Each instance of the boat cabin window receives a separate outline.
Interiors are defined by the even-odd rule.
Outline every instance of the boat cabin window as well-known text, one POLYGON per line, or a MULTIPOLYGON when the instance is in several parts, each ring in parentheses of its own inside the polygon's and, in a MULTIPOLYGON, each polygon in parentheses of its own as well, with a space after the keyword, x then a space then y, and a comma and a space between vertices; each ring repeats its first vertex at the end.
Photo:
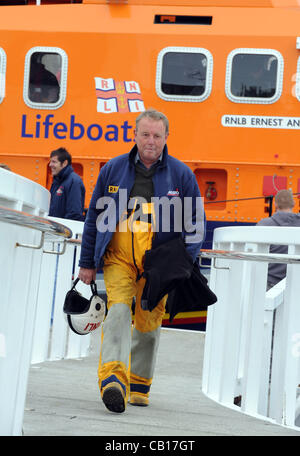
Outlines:
POLYGON ((64 103, 66 92, 67 58, 65 53, 61 49, 53 48, 46 48, 38 47, 30 50, 26 56, 25 65, 24 94, 24 100, 28 106, 40 109, 54 109, 59 107, 64 103))
POLYGON ((208 50, 200 48, 169 47, 162 50, 159 54, 157 62, 156 89, 158 95, 165 100, 175 101, 200 102, 204 100, 210 95, 212 82, 212 70, 213 60, 212 56, 208 50))
POLYGON ((272 50, 239 49, 234 51, 229 55, 227 63, 226 86, 226 94, 231 101, 245 103, 272 103, 278 100, 281 94, 282 87, 283 67, 283 59, 279 52, 272 50))
POLYGON ((5 86, 6 68, 6 55, 5 51, 1 48, 0 49, 0 103, 2 102, 5 96, 5 86))

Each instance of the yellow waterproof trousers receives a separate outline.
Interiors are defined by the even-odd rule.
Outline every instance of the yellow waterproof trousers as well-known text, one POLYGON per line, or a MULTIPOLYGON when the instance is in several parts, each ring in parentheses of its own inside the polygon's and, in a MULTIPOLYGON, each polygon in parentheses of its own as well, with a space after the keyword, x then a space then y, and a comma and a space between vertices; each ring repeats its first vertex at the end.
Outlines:
MULTIPOLYGON (((102 327, 102 341, 98 373, 100 391, 111 382, 119 382, 123 389, 126 403, 130 393, 148 398, 154 371, 162 319, 165 314, 166 295, 151 312, 141 309, 141 299, 145 282, 144 278, 136 279, 143 271, 143 266, 145 251, 151 248, 153 235, 152 224, 141 221, 134 221, 134 213, 128 218, 121 220, 105 254, 103 271, 108 301, 108 313, 102 327), (136 299, 135 306, 134 325, 132 327, 132 304, 134 296, 136 299)), ((148 204, 143 206, 143 213, 152 212, 152 206, 148 204)))

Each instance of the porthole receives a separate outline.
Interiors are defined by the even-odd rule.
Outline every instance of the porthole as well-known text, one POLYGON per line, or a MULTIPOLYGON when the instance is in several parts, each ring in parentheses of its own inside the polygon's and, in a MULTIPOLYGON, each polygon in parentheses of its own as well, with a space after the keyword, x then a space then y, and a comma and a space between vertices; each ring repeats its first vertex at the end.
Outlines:
POLYGON ((25 102, 30 108, 43 109, 56 109, 62 106, 66 97, 67 75, 67 67, 68 61, 66 53, 61 48, 43 47, 35 47, 28 52, 25 59, 25 66, 23 96, 25 102))
POLYGON ((164 100, 186 102, 202 102, 211 94, 212 79, 213 59, 211 54, 208 50, 201 48, 177 47, 166 47, 159 53, 157 61, 156 90, 158 96, 164 100))
POLYGON ((283 69, 284 65, 282 56, 278 51, 269 49, 236 49, 229 54, 227 61, 225 90, 228 98, 232 101, 238 103, 254 103, 267 104, 276 102, 281 97, 283 78, 283 69))
POLYGON ((298 59, 297 70, 297 72, 293 79, 295 82, 295 87, 293 90, 293 95, 294 93, 299 102, 300 100, 300 56, 298 59))

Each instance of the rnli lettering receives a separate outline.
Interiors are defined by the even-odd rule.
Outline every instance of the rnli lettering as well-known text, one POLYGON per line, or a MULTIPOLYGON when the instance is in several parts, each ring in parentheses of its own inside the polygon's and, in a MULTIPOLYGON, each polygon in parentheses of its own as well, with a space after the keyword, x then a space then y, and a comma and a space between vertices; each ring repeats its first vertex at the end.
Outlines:
POLYGON ((68 123, 64 122, 56 122, 53 114, 49 114, 42 116, 41 114, 37 114, 34 119, 25 114, 22 116, 21 127, 21 137, 35 139, 47 139, 49 138, 78 140, 86 138, 92 141, 96 141, 102 139, 108 142, 118 141, 129 142, 133 142, 133 137, 129 137, 133 130, 133 126, 131 126, 126 119, 119 127, 118 125, 110 124, 103 126, 97 123, 92 124, 87 126, 77 120, 74 115, 71 115, 68 123))
POLYGON ((300 129, 300 117, 287 117, 265 116, 252 116, 230 115, 223 115, 221 121, 222 125, 225 127, 233 127, 256 128, 263 128, 286 129, 300 129))
MULTIPOLYGON (((237 125, 245 125, 246 123, 246 119, 245 117, 231 116, 226 116, 225 121, 225 125, 230 125, 228 126, 237 125)), ((224 126, 224 123, 223 124, 224 126)))

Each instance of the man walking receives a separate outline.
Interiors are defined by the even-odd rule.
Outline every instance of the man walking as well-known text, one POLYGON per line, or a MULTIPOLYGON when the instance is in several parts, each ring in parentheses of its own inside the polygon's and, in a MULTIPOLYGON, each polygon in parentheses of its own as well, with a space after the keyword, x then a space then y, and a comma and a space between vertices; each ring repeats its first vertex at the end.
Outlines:
MULTIPOLYGON (((183 248, 191 264, 195 263, 205 235, 205 216, 196 179, 189 167, 168 154, 166 142, 169 134, 169 122, 165 115, 155 110, 150 109, 140 114, 136 120, 135 145, 130 152, 110 160, 101 170, 91 201, 84 227, 81 251, 79 277, 84 283, 88 284, 95 279, 97 268, 103 268, 107 297, 108 312, 102 328, 103 335, 98 373, 100 392, 105 406, 111 411, 119 413, 124 411, 128 400, 132 405, 147 406, 149 402, 149 395, 156 359, 161 325, 165 310, 167 295, 162 296, 151 311, 147 307, 143 295, 146 281, 143 275, 145 258, 148 252, 157 251, 161 246, 165 247, 179 237, 184 244, 183 248), (162 216, 163 204, 158 210, 154 200, 166 203, 169 212, 162 216), (132 303, 135 296, 134 328, 132 332, 132 303), (176 207, 180 207, 181 211, 176 216, 176 207), (174 207, 170 208, 170 201, 174 202, 174 207), (184 227, 180 225, 184 219, 184 227)), ((171 251, 172 257, 181 256, 178 252, 171 251)))

